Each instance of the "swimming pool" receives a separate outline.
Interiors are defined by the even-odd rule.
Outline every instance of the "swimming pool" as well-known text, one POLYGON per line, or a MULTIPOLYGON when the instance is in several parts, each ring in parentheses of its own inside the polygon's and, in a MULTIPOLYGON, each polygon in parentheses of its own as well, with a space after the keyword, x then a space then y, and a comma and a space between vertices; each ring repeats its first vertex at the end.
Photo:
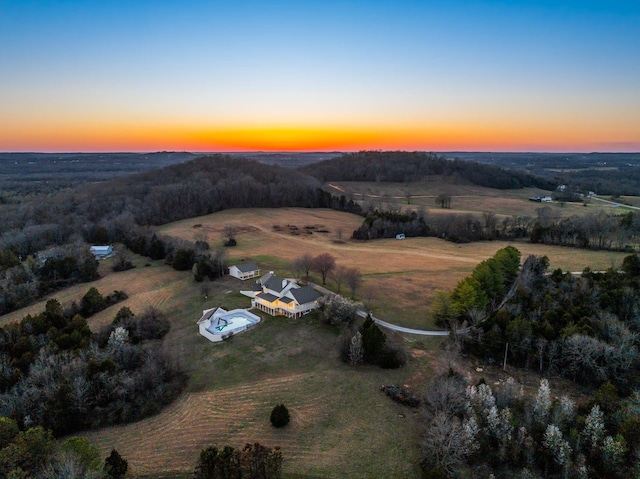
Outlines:
POLYGON ((198 321, 199 331, 202 336, 206 337, 212 341, 220 341, 228 338, 237 333, 245 330, 260 322, 260 317, 244 309, 239 309, 227 311, 222 308, 212 308, 214 309, 204 310, 202 318, 198 321))

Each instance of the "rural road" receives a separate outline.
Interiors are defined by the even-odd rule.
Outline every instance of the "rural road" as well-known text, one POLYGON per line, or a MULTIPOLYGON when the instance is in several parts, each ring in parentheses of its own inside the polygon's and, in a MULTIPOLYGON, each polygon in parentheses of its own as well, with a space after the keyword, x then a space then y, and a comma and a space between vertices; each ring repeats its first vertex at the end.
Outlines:
MULTIPOLYGON (((437 330, 424 330, 408 328, 396 325, 380 319, 376 317, 371 313, 369 313, 375 323, 385 328, 399 332, 410 334, 426 336, 449 336, 449 331, 437 330)), ((315 283, 309 282, 308 284, 318 291, 326 295, 335 294, 331 291, 315 283)), ((357 314, 365 319, 368 313, 363 310, 358 310, 357 314)))
POLYGON ((640 210, 640 207, 637 207, 607 200, 596 196, 597 195, 591 195, 589 198, 593 200, 596 200, 604 203, 609 204, 615 207, 622 207, 631 209, 636 210, 640 210))

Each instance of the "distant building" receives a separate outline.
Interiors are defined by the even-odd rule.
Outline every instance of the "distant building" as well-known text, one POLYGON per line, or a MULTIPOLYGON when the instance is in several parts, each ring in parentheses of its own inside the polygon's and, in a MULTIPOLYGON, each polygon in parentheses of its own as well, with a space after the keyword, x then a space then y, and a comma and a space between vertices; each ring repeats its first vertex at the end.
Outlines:
POLYGON ((540 202, 545 202, 549 203, 553 202, 552 198, 550 196, 546 196, 538 195, 539 196, 531 197, 530 196, 529 201, 540 202))
POLYGON ((96 260, 106 259, 114 255, 114 251, 113 246, 109 245, 98 245, 94 246, 90 246, 90 251, 94 256, 96 260))
POLYGON ((399 233, 401 234, 397 234, 395 238, 398 240, 404 240, 405 238, 405 234, 403 233, 399 233))

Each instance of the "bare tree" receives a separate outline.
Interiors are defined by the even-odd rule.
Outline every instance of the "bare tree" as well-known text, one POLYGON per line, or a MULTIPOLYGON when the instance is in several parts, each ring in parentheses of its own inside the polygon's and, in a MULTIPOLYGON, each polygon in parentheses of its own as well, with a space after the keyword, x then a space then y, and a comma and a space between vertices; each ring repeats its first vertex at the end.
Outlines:
POLYGON ((225 246, 235 246, 237 242, 236 239, 236 235, 238 231, 237 227, 233 225, 225 225, 223 228, 223 237, 225 240, 225 246))
POLYGON ((365 306, 367 310, 371 310, 372 303, 376 296, 376 289, 372 284, 368 283, 364 291, 364 300, 365 306))
POLYGON ((362 276, 359 269, 355 268, 350 268, 345 271, 345 280, 351 291, 351 298, 354 299, 356 290, 362 283, 362 276))
POLYGON ((441 207, 442 208, 450 208, 451 202, 451 196, 447 194, 443 193, 438 195, 435 199, 435 203, 441 207))
POLYGON ((323 285, 327 284, 326 283, 326 279, 330 272, 334 270, 336 266, 335 257, 329 253, 324 252, 318 255, 313 258, 312 268, 320 274, 322 278, 323 285))
POLYGON ((494 212, 483 212, 483 216, 485 224, 485 228, 490 239, 491 238, 495 238, 497 229, 497 218, 494 212))
POLYGON ((349 362, 351 366, 355 366, 362 362, 363 358, 363 352, 362 335, 358 330, 350 340, 349 353, 349 362))
POLYGON ((304 273, 304 278, 308 280, 310 272, 313 267, 313 263, 314 259, 310 253, 304 253, 303 255, 297 258, 293 262, 293 270, 298 274, 304 273))
POLYGON ((347 277, 348 272, 347 268, 346 268, 342 266, 337 266, 333 272, 332 275, 333 280, 336 282, 337 287, 337 291, 340 295, 341 290, 341 286, 347 277))

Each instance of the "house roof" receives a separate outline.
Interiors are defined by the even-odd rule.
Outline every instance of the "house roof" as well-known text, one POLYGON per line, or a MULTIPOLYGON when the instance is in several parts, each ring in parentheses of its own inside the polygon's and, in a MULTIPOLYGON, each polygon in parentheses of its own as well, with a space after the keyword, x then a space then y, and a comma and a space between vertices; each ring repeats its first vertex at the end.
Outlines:
POLYGON ((280 298, 280 301, 285 304, 288 304, 294 301, 292 298, 289 298, 285 296, 285 297, 280 298))
POLYGON ((258 271, 261 269, 256 264, 252 263, 246 263, 242 264, 234 265, 240 272, 245 273, 251 272, 254 271, 258 271))
POLYGON ((267 281, 263 283, 263 286, 271 290, 279 293, 284 290, 289 283, 289 281, 285 279, 276 276, 272 276, 267 279, 267 281))
POLYGON ((280 299, 278 297, 272 294, 263 292, 263 293, 258 294, 257 297, 264 300, 268 302, 273 302, 278 299, 280 299))
POLYGON ((259 282, 256 282, 252 287, 252 291, 254 292, 258 292, 262 291, 262 287, 259 282))
POLYGON ((274 276, 274 272, 270 272, 265 274, 257 280, 257 284, 258 282, 261 286, 265 284, 270 278, 274 276))
POLYGON ((108 245, 97 245, 95 246, 90 246, 90 251, 94 253, 100 253, 104 252, 105 253, 110 252, 113 250, 112 246, 108 245))
POLYGON ((300 288, 290 290, 291 294, 300 305, 307 303, 314 301, 320 297, 320 295, 313 287, 309 286, 305 286, 300 288))

